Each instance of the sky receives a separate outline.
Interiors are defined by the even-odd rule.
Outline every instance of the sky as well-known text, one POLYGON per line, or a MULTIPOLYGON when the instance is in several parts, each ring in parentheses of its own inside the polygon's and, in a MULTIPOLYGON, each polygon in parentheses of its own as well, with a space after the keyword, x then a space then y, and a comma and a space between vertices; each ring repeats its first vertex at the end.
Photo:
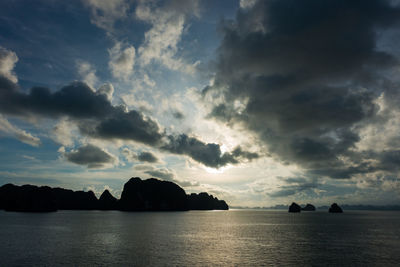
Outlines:
POLYGON ((78 0, 70 1, 40 0, 34 1, 9 0, 0 2, 0 183, 47 185, 78 190, 93 190, 98 196, 106 189, 119 198, 124 183, 131 177, 157 178, 175 182, 184 188, 187 193, 206 191, 234 206, 265 207, 295 202, 322 205, 333 203, 386 205, 400 203, 400 7, 399 1, 362 0, 239 0, 203 1, 191 0, 149 1, 135 0, 78 0))

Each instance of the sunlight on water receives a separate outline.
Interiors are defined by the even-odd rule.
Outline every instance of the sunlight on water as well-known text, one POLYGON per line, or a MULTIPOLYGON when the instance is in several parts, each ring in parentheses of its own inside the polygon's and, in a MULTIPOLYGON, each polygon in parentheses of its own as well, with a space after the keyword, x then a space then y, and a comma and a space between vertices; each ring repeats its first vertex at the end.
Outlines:
POLYGON ((104 265, 125 266, 129 265, 150 266, 170 265, 177 266, 209 265, 242 266, 281 265, 340 265, 355 266, 376 265, 395 266, 400 260, 399 238, 400 212, 346 212, 342 214, 329 214, 325 212, 290 214, 285 211, 262 211, 236 210, 231 211, 149 212, 142 213, 86 211, 62 211, 44 214, 0 212, 0 260, 1 266, 22 265, 52 266, 65 264, 78 266, 91 265, 104 265))

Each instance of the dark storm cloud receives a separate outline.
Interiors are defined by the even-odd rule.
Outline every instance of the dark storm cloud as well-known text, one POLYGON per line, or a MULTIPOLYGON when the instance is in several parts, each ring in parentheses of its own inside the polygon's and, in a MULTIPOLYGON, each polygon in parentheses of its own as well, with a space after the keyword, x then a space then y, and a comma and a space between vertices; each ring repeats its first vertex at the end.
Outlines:
MULTIPOLYGON (((135 110, 128 111, 122 106, 113 106, 104 93, 100 92, 95 92, 85 84, 80 82, 75 82, 53 93, 49 88, 33 87, 28 93, 21 92, 17 85, 5 78, 0 76, 0 112, 2 113, 26 117, 32 117, 37 116, 55 118, 69 116, 77 125, 82 134, 101 139, 114 139, 127 140, 139 142, 177 154, 186 155, 203 164, 210 167, 220 167, 230 163, 235 165, 241 159, 250 160, 256 158, 256 154, 236 149, 232 154, 226 153, 222 155, 219 144, 204 143, 196 138, 183 134, 176 137, 165 134, 157 122, 135 110)), ((153 162, 157 159, 149 153, 139 154, 139 160, 153 162)))
POLYGON ((151 153, 149 152, 142 152, 138 154, 138 159, 139 161, 153 163, 158 162, 158 158, 151 153))
POLYGON ((268 193, 268 196, 273 197, 285 197, 293 195, 297 193, 297 188, 280 188, 279 190, 274 192, 268 193))
POLYGON ((184 119, 184 117, 185 117, 183 113, 179 111, 173 111, 172 115, 173 115, 174 118, 180 120, 184 119))
POLYGON ((398 172, 400 169, 400 150, 396 148, 391 149, 393 150, 388 150, 377 153, 378 152, 369 152, 365 157, 365 158, 373 161, 376 163, 368 165, 368 167, 373 170, 384 171, 398 172))
POLYGON ((138 153, 138 154, 132 151, 127 148, 122 149, 122 153, 126 158, 129 161, 139 161, 144 162, 155 163, 159 161, 157 157, 153 154, 150 152, 142 152, 138 153))
POLYGON ((239 146, 240 147, 237 147, 230 153, 231 157, 238 159, 240 158, 241 159, 251 160, 259 158, 259 155, 256 153, 245 151, 239 146))
POLYGON ((219 145, 212 143, 205 143, 193 137, 190 137, 185 134, 183 134, 176 136, 169 135, 167 144, 161 148, 165 150, 175 154, 180 154, 189 156, 195 160, 202 163, 207 166, 217 168, 224 166, 228 164, 236 164, 240 162, 240 160, 250 160, 258 158, 258 154, 244 151, 239 147, 234 150, 230 153, 222 153, 219 145))
POLYGON ((229 124, 240 123, 255 133, 267 144, 268 152, 285 163, 297 163, 312 174, 328 176, 336 178, 347 178, 354 174, 366 172, 374 166, 363 166, 362 156, 351 151, 360 139, 357 128, 375 118, 378 110, 375 100, 386 89, 382 84, 382 73, 398 64, 397 58, 388 52, 378 50, 379 31, 397 26, 400 19, 400 10, 386 1, 356 1, 334 0, 322 1, 272 0, 270 1, 258 1, 253 8, 239 11, 235 21, 226 21, 223 26, 224 37, 218 52, 217 69, 214 84, 203 89, 203 97, 208 101, 225 99, 216 103, 209 116, 229 124), (348 167, 353 159, 357 166, 348 167), (238 108, 236 103, 240 103, 245 107, 238 108), (350 158, 348 163, 342 157, 350 158))
MULTIPOLYGON (((120 106, 113 106, 105 94, 92 91, 85 83, 75 82, 55 92, 51 92, 49 88, 36 87, 32 88, 28 94, 19 91, 14 84, 5 84, 0 90, 0 111, 4 113, 25 116, 32 116, 37 115, 56 118, 64 116, 68 116, 73 119, 77 120, 80 131, 85 134, 95 137, 105 139, 118 139, 131 140, 153 145, 160 141, 162 136, 158 124, 154 121, 143 116, 140 112, 133 110, 126 112, 124 107, 120 106)), ((0 79, 0 85, 4 84, 0 79)))
POLYGON ((131 140, 151 145, 155 145, 161 141, 162 134, 157 123, 149 118, 145 118, 143 114, 137 111, 133 110, 126 112, 116 107, 113 113, 103 118, 94 124, 89 124, 85 122, 79 123, 78 126, 82 133, 95 137, 105 139, 116 139, 131 140))
POLYGON ((90 89, 86 84, 77 82, 64 87, 60 90, 52 93, 50 89, 41 87, 34 87, 26 94, 18 90, 17 86, 3 81, 6 78, 2 77, 0 81, 0 111, 4 113, 26 116, 37 115, 37 114, 49 117, 69 116, 72 118, 102 118, 120 109, 112 106, 104 94, 97 94, 90 89))
POLYGON ((98 147, 90 144, 88 144, 79 148, 75 151, 63 153, 67 160, 73 163, 81 165, 85 165, 89 168, 97 168, 102 167, 106 164, 110 163, 114 163, 115 159, 108 153, 104 151, 98 147))

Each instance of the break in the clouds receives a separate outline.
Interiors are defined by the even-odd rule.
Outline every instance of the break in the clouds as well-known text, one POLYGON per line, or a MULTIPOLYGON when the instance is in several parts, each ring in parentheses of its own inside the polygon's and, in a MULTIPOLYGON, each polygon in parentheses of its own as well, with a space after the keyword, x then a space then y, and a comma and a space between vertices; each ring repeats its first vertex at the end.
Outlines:
POLYGON ((335 178, 349 178, 355 175, 383 170, 397 173, 398 169, 391 163, 400 150, 399 142, 381 153, 372 153, 369 148, 357 149, 357 145, 361 139, 360 130, 370 124, 376 123, 377 118, 384 121, 388 120, 392 114, 382 114, 377 102, 380 96, 391 109, 398 111, 398 107, 388 96, 393 99, 399 99, 398 88, 391 76, 391 71, 398 69, 398 57, 389 49, 380 48, 380 44, 391 41, 385 39, 385 33, 399 26, 400 18, 400 8, 387 1, 273 1, 241 2, 245 8, 238 11, 236 20, 223 22, 223 40, 219 48, 214 83, 203 90, 205 99, 215 101, 210 116, 222 122, 241 125, 258 136, 261 141, 267 145, 269 154, 287 164, 297 164, 307 171, 309 175, 324 176, 335 178))

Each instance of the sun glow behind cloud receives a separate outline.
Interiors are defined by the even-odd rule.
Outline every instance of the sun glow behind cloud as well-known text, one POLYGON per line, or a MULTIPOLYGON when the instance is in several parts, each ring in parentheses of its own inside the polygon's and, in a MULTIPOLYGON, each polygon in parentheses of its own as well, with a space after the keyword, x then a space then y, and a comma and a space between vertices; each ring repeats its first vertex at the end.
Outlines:
POLYGON ((218 192, 235 205, 265 205, 282 202, 287 198, 318 201, 343 198, 349 201, 367 201, 371 195, 376 203, 392 203, 399 200, 399 180, 400 122, 398 76, 399 49, 393 45, 399 33, 396 28, 398 9, 387 1, 370 1, 368 5, 357 6, 359 2, 327 1, 326 5, 294 3, 296 8, 288 7, 285 1, 237 1, 232 3, 191 1, 136 1, 115 0, 106 2, 86 0, 49 5, 46 1, 36 4, 17 1, 13 4, 0 3, 0 17, 6 31, 0 32, 1 140, 0 169, 4 182, 34 181, 39 184, 47 183, 39 177, 59 177, 52 182, 63 184, 71 175, 70 187, 77 189, 109 186, 117 191, 120 185, 115 182, 134 176, 157 175, 180 182, 190 191, 208 190, 218 192), (286 16, 288 9, 295 14, 289 22, 286 16), (40 170, 34 163, 39 161, 44 168, 40 170), (49 15, 46 10, 53 10, 58 16, 49 15), (339 47, 332 39, 344 41, 339 47), (22 158, 26 165, 16 164, 22 158), (330 22, 322 24, 321 17, 330 22), (75 79, 85 83, 72 83, 75 79))
POLYGON ((204 168, 207 173, 214 174, 221 174, 225 172, 227 170, 231 168, 231 166, 226 166, 228 167, 222 167, 217 169, 213 168, 205 167, 204 168))

